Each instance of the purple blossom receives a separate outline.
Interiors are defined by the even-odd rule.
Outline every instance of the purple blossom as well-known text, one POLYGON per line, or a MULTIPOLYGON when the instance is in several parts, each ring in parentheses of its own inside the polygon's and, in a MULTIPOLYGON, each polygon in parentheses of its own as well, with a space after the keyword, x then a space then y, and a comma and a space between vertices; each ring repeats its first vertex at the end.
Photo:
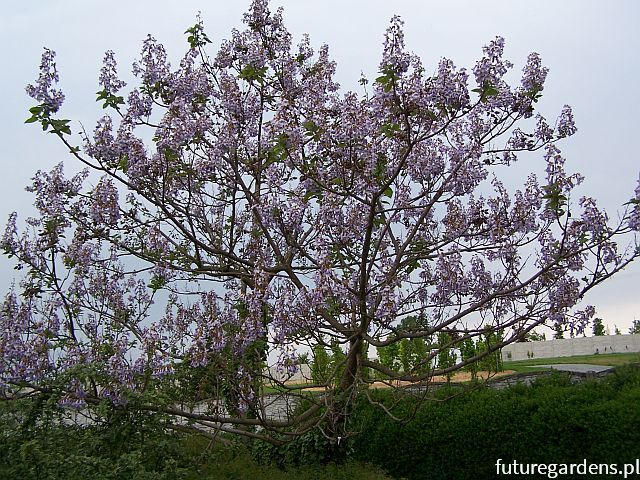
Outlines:
POLYGON ((538 53, 533 52, 528 56, 526 65, 523 70, 523 76, 521 82, 523 90, 529 95, 534 95, 543 90, 546 77, 548 73, 548 68, 542 66, 541 58, 538 53))
POLYGON ((469 103, 469 95, 467 83, 468 81, 468 74, 464 68, 456 71, 455 66, 451 60, 442 58, 439 63, 437 76, 436 74, 431 85, 435 90, 434 96, 445 104, 455 108, 459 108, 465 106, 469 103))
POLYGON ((631 212, 629 218, 628 225, 631 230, 640 231, 640 177, 638 180, 638 184, 635 189, 634 196, 631 200, 631 212))
POLYGON ((90 213, 92 221, 98 225, 115 226, 120 216, 118 200, 118 193, 116 188, 111 179, 107 177, 102 177, 92 192, 90 213))
POLYGON ((145 84, 153 86, 157 83, 167 79, 170 71, 170 66, 167 60, 167 56, 164 46, 158 43, 154 37, 148 35, 144 42, 140 61, 133 63, 133 74, 141 77, 145 84))
POLYGON ((99 83, 104 89, 108 95, 113 95, 126 85, 126 83, 118 78, 117 73, 117 65, 114 52, 109 49, 105 54, 103 62, 103 66, 100 71, 99 83))
POLYGON ((28 95, 36 100, 46 107, 49 112, 53 113, 58 111, 62 104, 65 98, 64 94, 59 90, 52 88, 59 80, 55 59, 56 53, 45 47, 40 66, 40 73, 37 81, 35 85, 30 84, 25 88, 28 95))
POLYGON ((570 136, 576 133, 577 129, 575 125, 571 107, 567 105, 565 105, 562 110, 557 122, 557 127, 558 137, 562 138, 570 136))
POLYGON ((553 130, 548 124, 545 118, 538 114, 536 117, 536 126, 534 134, 535 138, 542 144, 547 143, 553 139, 553 130))
POLYGON ((483 48, 483 58, 477 62, 473 69, 477 85, 482 88, 486 86, 499 87, 502 83, 502 79, 508 70, 513 66, 511 62, 502 59, 504 48, 504 38, 498 36, 483 48))

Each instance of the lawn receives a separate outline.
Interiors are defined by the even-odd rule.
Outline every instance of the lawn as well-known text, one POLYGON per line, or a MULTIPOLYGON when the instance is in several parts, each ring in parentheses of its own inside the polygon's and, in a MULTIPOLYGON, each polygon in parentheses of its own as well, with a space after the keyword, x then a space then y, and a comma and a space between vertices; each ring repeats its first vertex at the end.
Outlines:
POLYGON ((640 362, 640 353, 613 353, 609 354, 581 355, 564 357, 544 358, 536 358, 518 361, 510 361, 504 362, 504 366, 505 370, 514 370, 520 372, 540 370, 545 368, 530 368, 538 365, 561 364, 575 364, 579 363, 597 365, 605 365, 618 366, 636 362, 640 362))

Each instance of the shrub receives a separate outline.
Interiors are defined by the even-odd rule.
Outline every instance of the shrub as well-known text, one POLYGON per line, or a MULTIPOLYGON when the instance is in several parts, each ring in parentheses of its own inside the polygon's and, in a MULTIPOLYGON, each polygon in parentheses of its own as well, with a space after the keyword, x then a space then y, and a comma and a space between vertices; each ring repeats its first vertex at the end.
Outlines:
MULTIPOLYGON (((362 433, 351 443, 355 458, 383 466, 393 474, 411 479, 494 478, 497 458, 509 462, 516 460, 521 463, 578 463, 586 459, 591 463, 624 464, 640 457, 640 372, 637 367, 621 368, 608 378, 572 385, 567 377, 559 374, 539 381, 531 387, 519 386, 501 391, 483 389, 468 395, 455 397, 445 402, 431 401, 416 407, 415 401, 407 398, 392 409, 394 415, 414 418, 410 423, 397 423, 370 404, 360 403, 354 419, 361 425, 362 433)), ((379 401, 391 405, 390 392, 376 392, 379 401)))

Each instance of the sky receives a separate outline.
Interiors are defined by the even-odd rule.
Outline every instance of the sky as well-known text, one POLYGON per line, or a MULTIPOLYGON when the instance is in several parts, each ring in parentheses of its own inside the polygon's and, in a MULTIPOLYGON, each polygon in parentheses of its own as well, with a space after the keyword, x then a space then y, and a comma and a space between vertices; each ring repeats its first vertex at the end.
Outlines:
MULTIPOLYGON (((470 70, 481 55, 481 48, 498 34, 506 39, 505 56, 515 64, 512 78, 517 80, 529 52, 537 51, 550 71, 538 109, 552 121, 565 103, 572 106, 579 133, 559 144, 567 160, 568 170, 581 172, 587 178, 578 193, 596 198, 614 220, 621 205, 631 198, 640 172, 637 129, 640 100, 638 93, 640 38, 635 24, 640 17, 640 1, 540 0, 536 1, 496 0, 473 1, 389 0, 272 0, 272 8, 283 6, 285 23, 297 41, 307 32, 314 48, 328 43, 331 57, 337 62, 337 79, 344 91, 357 89, 361 73, 373 80, 377 75, 384 32, 393 14, 404 18, 406 46, 420 56, 427 71, 435 71, 439 58, 447 57, 470 70)), ((0 19, 0 57, 3 72, 0 76, 0 90, 4 95, 0 116, 1 157, 5 167, 0 179, 0 229, 12 211, 18 211, 22 219, 32 211, 32 196, 23 190, 36 170, 48 170, 65 159, 68 172, 78 168, 53 136, 42 133, 36 125, 23 124, 34 101, 27 96, 23 87, 37 78, 42 47, 56 50, 62 88, 67 98, 60 115, 73 120, 74 132, 82 125, 89 131, 102 111, 95 102, 98 73, 105 50, 114 50, 124 80, 131 80, 130 65, 136 60, 142 41, 149 33, 163 43, 175 65, 187 48, 184 31, 194 24, 199 11, 214 48, 236 28, 241 28, 242 13, 248 9, 249 1, 208 0, 154 1, 32 0, 5 4, 0 19)), ((634 318, 640 318, 640 262, 635 263, 585 298, 613 333, 615 325, 626 333, 634 318)), ((9 260, 0 257, 0 292, 7 289, 15 273, 9 260)), ((542 171, 540 158, 518 164, 516 172, 542 171)))

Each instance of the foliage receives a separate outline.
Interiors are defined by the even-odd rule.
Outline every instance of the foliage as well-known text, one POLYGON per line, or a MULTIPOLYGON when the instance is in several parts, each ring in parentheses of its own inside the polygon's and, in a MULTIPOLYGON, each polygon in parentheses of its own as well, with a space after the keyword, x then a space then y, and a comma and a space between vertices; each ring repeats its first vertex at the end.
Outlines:
POLYGON ((314 383, 322 384, 327 382, 330 377, 331 359, 325 348, 322 344, 318 344, 313 349, 313 358, 311 366, 311 375, 314 383))
POLYGON ((152 479, 166 480, 182 478, 191 468, 192 461, 180 448, 180 441, 177 436, 163 431, 163 426, 152 417, 137 414, 129 415, 124 412, 113 411, 107 421, 88 426, 63 425, 63 412, 48 411, 30 401, 0 403, 0 478, 12 478, 29 479, 52 478, 63 480, 93 479, 97 480, 152 479))
POLYGON ((601 318, 595 318, 593 321, 593 328, 592 332, 594 336, 604 336, 605 334, 605 329, 603 321, 601 318))
POLYGON ((471 338, 465 339, 460 348, 462 360, 463 362, 470 361, 465 367, 465 370, 471 374, 472 381, 477 378, 477 374, 479 367, 478 363, 470 360, 474 357, 479 353, 475 344, 471 338))
MULTIPOLYGON (((450 346, 453 342, 450 334, 442 332, 438 336, 438 369, 448 369, 452 367, 456 364, 456 355, 450 346)), ((452 377, 452 372, 447 370, 446 376, 448 383, 452 377)))
POLYGON ((630 334, 640 334, 640 320, 636 319, 634 319, 632 325, 632 326, 630 329, 630 334))
MULTIPOLYGON (((520 386, 503 390, 482 389, 468 395, 455 397, 445 402, 427 402, 415 411, 415 400, 410 398, 394 407, 393 413, 403 418, 412 417, 411 423, 398 423, 380 414, 379 408, 365 402, 359 405, 354 417, 363 431, 352 443, 355 458, 383 465, 394 475, 412 479, 495 478, 495 462, 499 458, 507 462, 515 460, 521 463, 578 463, 586 459, 593 463, 632 463, 640 454, 640 432, 628 425, 637 425, 640 420, 640 409, 629 407, 640 402, 640 371, 637 366, 620 369, 606 379, 572 385, 567 377, 557 374, 530 387, 520 386)), ((392 404, 390 392, 378 392, 378 400, 392 404)))
POLYGON ((212 480, 262 479, 325 480, 343 479, 364 480, 389 478, 379 468, 351 461, 341 465, 310 463, 313 458, 302 449, 304 463, 286 466, 286 470, 254 462, 251 457, 251 452, 241 445, 221 446, 212 447, 208 439, 188 435, 184 436, 166 431, 149 418, 144 425, 112 419, 112 423, 81 427, 43 422, 44 418, 40 416, 38 425, 17 422, 17 419, 41 410, 22 402, 12 404, 0 403, 0 478, 30 480, 42 479, 71 480, 212 480))
POLYGON ((399 362, 400 352, 400 342, 395 342, 391 344, 377 349, 378 353, 379 360, 382 365, 393 371, 399 370, 400 366, 400 360, 399 362))
POLYGON ((330 441, 318 431, 312 431, 298 437, 291 442, 283 445, 277 446, 267 442, 261 441, 253 442, 251 449, 252 457, 259 463, 265 465, 274 465, 280 468, 284 468, 293 466, 325 464, 336 460, 335 449, 330 441))
POLYGON ((479 369, 492 373, 496 373, 504 370, 502 360, 501 350, 496 350, 493 346, 502 342, 503 338, 502 332, 487 331, 484 336, 479 338, 476 347, 476 352, 491 352, 487 355, 483 356, 479 363, 479 369))
POLYGON ((554 327, 554 339, 564 339, 564 327, 560 324, 556 324, 554 327))
MULTIPOLYGON (((378 347, 377 350, 380 363, 391 370, 405 373, 416 374, 423 374, 429 371, 432 367, 429 355, 429 348, 433 347, 429 341, 422 337, 416 338, 404 338, 385 347, 378 347)), ((402 320, 401 324, 403 328, 409 329, 418 327, 416 318, 411 316, 402 320)), ((380 372, 378 372, 378 378, 389 378, 380 372)))
POLYGON ((529 342, 538 341, 546 341, 546 335, 544 332, 541 334, 537 332, 533 331, 532 331, 525 335, 525 341, 529 342))
POLYGON ((36 103, 27 120, 62 142, 85 171, 68 177, 62 164, 36 173, 28 190, 34 194, 37 215, 21 223, 12 213, 0 246, 25 276, 7 295, 0 309, 0 390, 11 396, 55 392, 63 405, 92 410, 105 400, 119 407, 133 403, 139 411, 166 413, 190 422, 186 428, 205 433, 214 425, 223 432, 261 438, 278 444, 323 428, 335 440, 350 435, 341 427, 363 389, 375 376, 421 382, 466 366, 458 360, 446 370, 430 367, 469 338, 486 346, 471 361, 488 361, 501 345, 514 342, 536 325, 556 325, 559 331, 582 332, 595 310, 591 307, 575 310, 583 296, 640 255, 635 245, 625 246, 640 228, 640 185, 619 216, 606 215, 592 198, 575 192, 583 176, 568 172, 558 142, 576 132, 572 111, 565 105, 554 122, 537 113, 547 73, 538 54, 528 55, 519 84, 505 81, 512 64, 504 58, 504 40, 498 36, 484 47, 481 57, 469 71, 444 58, 433 69, 405 48, 402 21, 395 16, 386 32, 377 79, 360 93, 341 91, 333 78, 336 67, 324 45, 315 53, 306 36, 295 46, 279 11, 271 12, 267 0, 253 0, 241 31, 234 31, 214 55, 201 21, 186 31, 187 51, 175 68, 170 65, 164 47, 149 35, 133 68, 137 84, 128 89, 118 75, 114 52, 105 53, 96 99, 106 112, 92 131, 74 135, 76 123, 62 117, 64 95, 56 88, 59 79, 53 50, 44 51, 38 80, 26 89, 36 103), (261 389, 296 373, 298 348, 321 345, 331 337, 336 368, 323 381, 328 393, 297 418, 283 421, 261 414, 269 407, 261 389), (546 166, 544 176, 531 175, 508 187, 499 180, 505 168, 537 151, 546 166), (429 345, 442 331, 451 335, 451 342, 429 345), (365 358, 369 344, 379 349, 379 360, 365 358), (500 331, 509 332, 501 342, 487 340, 500 331), (190 410, 198 401, 203 413, 195 415, 190 410))

